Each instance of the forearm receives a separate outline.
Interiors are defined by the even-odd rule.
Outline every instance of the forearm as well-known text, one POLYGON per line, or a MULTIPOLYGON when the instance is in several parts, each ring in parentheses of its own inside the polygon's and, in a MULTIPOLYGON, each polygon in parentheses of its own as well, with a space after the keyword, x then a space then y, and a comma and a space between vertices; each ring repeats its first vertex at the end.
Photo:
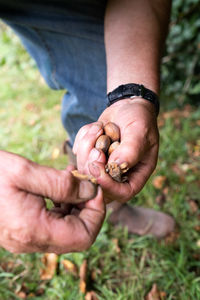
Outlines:
POLYGON ((171 4, 171 0, 109 0, 105 17, 105 40, 107 63, 107 88, 108 93, 119 85, 133 82, 134 83, 142 84, 157 93, 159 92, 160 70, 160 60, 168 27, 171 4))

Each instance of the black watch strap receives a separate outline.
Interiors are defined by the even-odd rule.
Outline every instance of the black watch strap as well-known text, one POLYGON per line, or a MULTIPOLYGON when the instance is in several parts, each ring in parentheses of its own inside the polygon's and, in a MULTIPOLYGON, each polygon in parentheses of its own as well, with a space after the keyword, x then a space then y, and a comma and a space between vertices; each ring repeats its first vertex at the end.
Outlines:
POLYGON ((160 107, 159 103, 159 99, 157 95, 152 91, 151 90, 146 88, 142 85, 137 84, 133 83, 128 83, 130 84, 121 85, 119 86, 107 95, 108 99, 108 105, 106 106, 109 106, 118 101, 122 99, 138 97, 140 97, 144 99, 149 101, 155 105, 157 115, 158 115, 160 107))

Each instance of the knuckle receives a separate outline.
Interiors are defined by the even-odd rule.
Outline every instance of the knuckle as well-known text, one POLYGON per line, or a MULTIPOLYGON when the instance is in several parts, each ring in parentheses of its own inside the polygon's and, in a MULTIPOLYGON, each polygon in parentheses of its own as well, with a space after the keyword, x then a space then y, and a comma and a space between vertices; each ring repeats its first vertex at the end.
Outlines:
POLYGON ((90 128, 91 126, 91 124, 87 124, 82 127, 80 129, 78 133, 78 136, 81 138, 85 135, 90 128))

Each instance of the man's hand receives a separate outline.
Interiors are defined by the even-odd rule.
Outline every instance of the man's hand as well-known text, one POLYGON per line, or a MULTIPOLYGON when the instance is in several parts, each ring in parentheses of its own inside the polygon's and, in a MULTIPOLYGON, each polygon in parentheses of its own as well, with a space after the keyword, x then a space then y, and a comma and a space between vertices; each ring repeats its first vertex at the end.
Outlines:
POLYGON ((84 126, 79 132, 76 138, 73 150, 77 156, 78 169, 82 172, 88 172, 97 178, 99 183, 103 189, 106 200, 106 202, 110 202, 114 200, 125 202, 135 195, 141 190, 155 168, 157 160, 159 143, 159 136, 157 126, 155 110, 154 106, 146 100, 140 98, 130 99, 122 100, 112 105, 103 112, 99 119, 99 122, 84 126), (94 148, 96 140, 103 132, 103 125, 109 122, 114 122, 119 126, 121 134, 121 142, 119 147, 113 151, 109 158, 109 162, 115 161, 119 164, 126 162, 131 169, 128 174, 128 182, 124 183, 119 183, 113 180, 105 171, 106 158, 103 152, 98 151, 94 148))
POLYGON ((63 253, 75 251, 82 251, 90 247, 94 241, 101 227, 105 214, 105 208, 101 189, 99 188, 96 196, 91 189, 91 184, 87 182, 81 183, 70 174, 73 167, 69 167, 65 170, 61 171, 51 168, 41 166, 17 155, 2 151, 0 151, 0 229, 1 233, 0 240, 0 245, 10 251, 18 253, 27 252, 50 252, 63 253), (55 203, 62 203, 60 207, 56 207, 49 211, 46 208, 44 197, 50 198, 55 203), (84 190, 90 191, 90 194, 84 194, 84 199, 80 199, 80 190, 84 190), (83 203, 77 204, 82 201, 87 199, 90 195, 93 199, 83 203), (70 204, 76 204, 76 207, 72 209, 70 204))

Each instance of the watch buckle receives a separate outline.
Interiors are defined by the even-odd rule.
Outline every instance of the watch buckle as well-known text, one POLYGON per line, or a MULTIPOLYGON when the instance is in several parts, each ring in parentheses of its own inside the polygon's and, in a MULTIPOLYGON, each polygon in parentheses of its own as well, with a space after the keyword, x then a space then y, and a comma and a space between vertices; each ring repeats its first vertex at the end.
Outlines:
POLYGON ((139 91, 138 89, 139 95, 138 96, 142 98, 144 97, 145 93, 145 87, 143 85, 139 85, 139 91))

